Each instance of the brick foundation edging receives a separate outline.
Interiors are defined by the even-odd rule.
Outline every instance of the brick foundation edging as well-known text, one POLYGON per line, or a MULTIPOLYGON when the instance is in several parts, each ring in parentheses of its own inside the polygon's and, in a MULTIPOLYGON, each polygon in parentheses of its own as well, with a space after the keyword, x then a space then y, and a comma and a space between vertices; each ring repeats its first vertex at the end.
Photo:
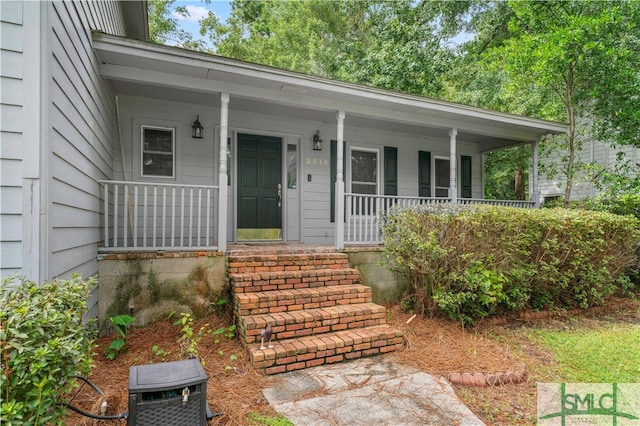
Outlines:
POLYGON ((155 251, 114 253, 99 253, 97 257, 98 260, 126 260, 176 258, 208 257, 218 257, 225 256, 224 252, 216 251, 169 251, 159 250, 155 251))
POLYGON ((523 366, 515 372, 509 371, 503 372, 481 373, 466 373, 453 372, 449 374, 448 379, 451 383, 467 386, 479 387, 496 386, 511 384, 516 384, 524 382, 527 378, 527 373, 523 366))

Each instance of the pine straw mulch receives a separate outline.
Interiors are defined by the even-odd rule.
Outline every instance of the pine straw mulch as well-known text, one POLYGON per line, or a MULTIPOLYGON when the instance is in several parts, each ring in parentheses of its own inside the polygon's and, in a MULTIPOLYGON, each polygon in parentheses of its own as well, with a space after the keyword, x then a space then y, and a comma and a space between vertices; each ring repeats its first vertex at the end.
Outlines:
MULTIPOLYGON (((547 381, 554 362, 550 356, 523 339, 514 341, 510 330, 523 326, 524 321, 514 319, 481 323, 472 329, 462 330, 458 324, 444 319, 416 317, 406 324, 411 317, 397 306, 390 306, 390 321, 403 331, 406 341, 404 349, 389 355, 399 362, 431 374, 446 376, 452 372, 491 372, 514 371, 524 366, 530 375, 523 383, 483 388, 474 388, 454 385, 455 391, 487 425, 520 424, 535 424, 535 409, 536 381, 547 381), (511 334, 511 338, 500 342, 494 336, 511 334)), ((238 338, 221 338, 217 344, 212 336, 205 334, 197 347, 199 355, 208 376, 207 393, 209 406, 214 413, 223 413, 211 421, 209 425, 248 425, 247 415, 253 411, 263 415, 277 415, 261 394, 262 389, 269 386, 274 378, 265 375, 251 366, 246 352, 238 338)), ((106 336, 97 340, 95 367, 89 378, 105 392, 101 398, 87 386, 82 386, 73 400, 73 405, 97 414, 102 401, 107 400, 109 416, 128 411, 128 379, 130 366, 181 359, 179 346, 180 328, 167 319, 151 325, 130 330, 127 351, 110 360, 105 357, 106 349, 115 336, 106 336), (154 346, 169 353, 163 356, 152 350, 154 346)), ((71 412, 66 424, 83 426, 94 425, 126 425, 126 420, 98 421, 71 412)), ((195 332, 202 327, 210 331, 230 325, 230 319, 211 316, 194 324, 195 332)), ((636 302, 625 302, 606 309, 612 312, 622 309, 638 312, 640 304, 636 302)), ((603 311, 597 311, 591 315, 599 315, 603 311)))

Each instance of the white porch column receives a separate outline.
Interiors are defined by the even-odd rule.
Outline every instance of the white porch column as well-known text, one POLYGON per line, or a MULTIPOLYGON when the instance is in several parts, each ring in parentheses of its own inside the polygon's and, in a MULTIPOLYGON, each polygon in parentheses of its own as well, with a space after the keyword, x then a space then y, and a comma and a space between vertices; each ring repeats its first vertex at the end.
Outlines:
POLYGON ((227 247, 227 195, 228 191, 227 178, 227 157, 228 119, 229 93, 221 93, 220 128, 219 171, 218 186, 219 184, 218 198, 218 250, 225 252, 227 247))
POLYGON ((531 198, 536 208, 540 207, 540 195, 538 178, 539 156, 539 141, 537 140, 532 143, 532 191, 531 198))
POLYGON ((456 172, 457 158, 456 139, 457 133, 457 129, 454 128, 449 131, 450 141, 450 167, 449 190, 449 196, 451 199, 452 203, 457 203, 457 176, 456 172))
POLYGON ((337 248, 342 248, 344 244, 344 197, 345 191, 344 178, 343 161, 344 163, 343 154, 344 150, 343 146, 344 142, 344 127, 345 111, 338 111, 337 116, 337 157, 335 197, 336 195, 335 206, 336 211, 335 214, 335 244, 337 248))

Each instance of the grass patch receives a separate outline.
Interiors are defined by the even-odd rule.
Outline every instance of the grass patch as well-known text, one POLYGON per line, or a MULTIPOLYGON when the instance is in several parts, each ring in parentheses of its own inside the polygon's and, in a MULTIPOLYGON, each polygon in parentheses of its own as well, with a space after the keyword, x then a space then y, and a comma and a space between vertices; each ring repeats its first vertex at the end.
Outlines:
POLYGON ((640 382, 640 325, 632 324, 609 323, 605 326, 587 327, 580 326, 570 330, 547 330, 541 329, 533 330, 532 336, 536 342, 551 351, 558 364, 557 371, 564 382, 578 383, 599 382, 635 383, 640 382))
POLYGON ((247 419, 250 425, 278 426, 295 426, 285 417, 280 415, 274 416, 266 415, 255 412, 251 412, 247 415, 247 419))

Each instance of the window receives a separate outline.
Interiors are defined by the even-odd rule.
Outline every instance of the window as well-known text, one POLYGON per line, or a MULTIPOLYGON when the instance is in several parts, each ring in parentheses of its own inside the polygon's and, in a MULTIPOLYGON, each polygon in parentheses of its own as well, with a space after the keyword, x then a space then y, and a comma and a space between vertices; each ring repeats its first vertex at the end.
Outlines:
POLYGON ((378 179, 378 165, 377 161, 379 152, 375 151, 354 149, 351 152, 351 189, 352 193, 374 195, 378 193, 378 179))
POLYGON ((142 172, 142 176, 151 177, 167 177, 171 178, 175 177, 175 130, 171 128, 152 127, 148 126, 142 126, 142 154, 141 158, 142 162, 141 168, 142 172))
POLYGON ((435 197, 448 197, 449 195, 450 164, 449 159, 445 158, 435 158, 435 197))
POLYGON ((287 189, 297 189, 297 145, 293 144, 287 144, 287 189))

